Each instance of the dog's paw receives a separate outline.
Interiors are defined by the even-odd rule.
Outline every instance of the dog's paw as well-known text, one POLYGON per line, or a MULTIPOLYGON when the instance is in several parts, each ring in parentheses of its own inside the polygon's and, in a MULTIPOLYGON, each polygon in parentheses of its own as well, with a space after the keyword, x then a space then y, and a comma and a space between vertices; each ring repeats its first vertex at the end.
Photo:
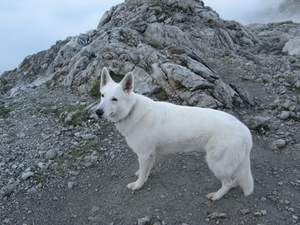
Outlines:
POLYGON ((127 186, 128 189, 133 190, 133 191, 141 188, 143 186, 141 185, 140 185, 136 182, 131 182, 133 183, 129 183, 127 186))
POLYGON ((210 200, 215 201, 219 199, 220 198, 216 195, 215 191, 214 193, 210 193, 206 195, 206 198, 210 200))

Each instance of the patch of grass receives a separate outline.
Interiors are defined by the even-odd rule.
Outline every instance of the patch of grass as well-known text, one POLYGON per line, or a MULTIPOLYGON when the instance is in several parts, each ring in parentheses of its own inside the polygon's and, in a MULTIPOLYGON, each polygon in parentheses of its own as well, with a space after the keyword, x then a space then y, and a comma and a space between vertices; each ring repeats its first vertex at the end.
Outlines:
POLYGON ((264 69, 263 72, 263 74, 266 74, 271 75, 271 71, 268 69, 264 69))
POLYGON ((50 88, 52 84, 52 80, 48 80, 48 82, 47 80, 45 84, 48 89, 50 89, 50 88))
POLYGON ((45 177, 42 170, 36 165, 32 167, 31 170, 34 174, 32 178, 36 184, 40 183, 44 183, 46 178, 45 177))
POLYGON ((112 71, 110 71, 111 78, 116 82, 118 82, 123 81, 121 80, 125 77, 124 76, 123 74, 119 74, 115 73, 112 71))
POLYGON ((295 23, 291 20, 287 21, 285 21, 274 23, 273 22, 273 27, 287 24, 293 24, 295 23))
POLYGON ((159 49, 160 47, 160 43, 159 43, 155 41, 150 41, 148 44, 152 47, 156 49, 159 49))
POLYGON ((6 107, 4 102, 0 102, 0 117, 2 118, 6 118, 8 117, 10 112, 11 112, 11 108, 10 107, 6 107))
POLYGON ((60 70, 62 71, 56 73, 52 78, 53 81, 58 81, 61 76, 63 76, 67 75, 68 72, 64 70, 60 70))
POLYGON ((142 2, 138 2, 137 4, 137 8, 142 6, 143 5, 145 4, 142 2))
POLYGON ((261 134, 265 133, 265 132, 270 130, 269 126, 267 125, 259 124, 261 125, 259 125, 252 129, 255 131, 259 133, 263 133, 261 134))
POLYGON ((156 7, 160 7, 162 9, 162 13, 167 14, 167 15, 171 12, 171 8, 166 5, 161 3, 161 1, 157 1, 151 6, 156 7))
POLYGON ((181 60, 181 66, 182 66, 187 68, 188 67, 188 63, 187 60, 181 60))
POLYGON ((45 83, 47 88, 49 88, 57 85, 57 83, 61 77, 62 76, 66 76, 68 73, 68 71, 64 70, 62 70, 58 72, 51 78, 53 79, 49 80, 45 83))
POLYGON ((164 101, 168 100, 168 96, 167 93, 163 90, 160 91, 156 93, 156 98, 160 101, 164 101))
POLYGON ((94 83, 94 84, 90 92, 91 97, 98 98, 96 99, 100 98, 101 94, 100 93, 100 76, 94 83))
POLYGON ((278 106, 277 104, 273 104, 270 106, 271 110, 275 110, 279 107, 278 106))
POLYGON ((71 125, 75 126, 82 125, 82 122, 84 122, 88 120, 89 118, 89 114, 87 109, 84 108, 86 107, 79 105, 71 105, 68 109, 63 115, 62 118, 65 122, 67 125, 71 125))
POLYGON ((66 153, 60 157, 56 159, 55 159, 54 163, 56 163, 58 167, 58 169, 61 169, 63 166, 64 165, 70 168, 74 167, 75 165, 81 158, 89 153, 91 153, 94 151, 101 152, 101 143, 99 139, 95 139, 81 144, 75 148, 71 149, 66 153))
POLYGON ((61 114, 62 110, 60 109, 55 105, 52 104, 54 103, 44 103, 42 104, 38 107, 37 107, 35 111, 31 112, 33 113, 33 116, 37 112, 41 113, 45 115, 52 115, 50 114, 54 115, 54 116, 59 118, 60 114, 61 114))
POLYGON ((122 30, 119 31, 119 35, 120 37, 122 42, 126 44, 128 44, 132 38, 133 37, 127 34, 127 33, 122 30))

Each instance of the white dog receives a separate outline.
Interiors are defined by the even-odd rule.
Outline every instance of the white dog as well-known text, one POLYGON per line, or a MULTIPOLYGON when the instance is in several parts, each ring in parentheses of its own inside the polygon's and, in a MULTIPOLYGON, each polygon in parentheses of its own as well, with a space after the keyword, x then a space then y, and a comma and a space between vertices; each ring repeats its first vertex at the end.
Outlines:
POLYGON ((207 194, 206 197, 212 200, 218 200, 230 189, 237 186, 241 186, 246 197, 253 192, 253 179, 250 167, 250 153, 252 146, 252 138, 249 129, 242 123, 234 117, 224 112, 211 109, 195 107, 180 106, 164 102, 156 102, 142 95, 133 92, 134 82, 134 78, 132 72, 128 73, 120 83, 115 83, 110 76, 107 69, 103 68, 101 76, 101 83, 100 87, 101 97, 101 101, 95 112, 99 118, 106 118, 114 122, 117 128, 125 137, 128 144, 138 156, 139 165, 139 169, 137 173, 138 179, 134 182, 127 185, 128 188, 132 190, 140 189, 147 180, 154 163, 156 154, 161 153, 168 153, 197 151, 204 150, 206 153, 206 159, 209 167, 216 177, 222 181, 222 187, 216 192, 207 194))

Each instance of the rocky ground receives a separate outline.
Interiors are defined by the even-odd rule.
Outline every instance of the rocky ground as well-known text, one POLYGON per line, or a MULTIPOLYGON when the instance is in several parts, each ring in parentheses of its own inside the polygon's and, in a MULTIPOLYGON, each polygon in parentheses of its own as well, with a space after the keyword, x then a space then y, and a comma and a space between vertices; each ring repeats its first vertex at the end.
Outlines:
MULTIPOLYGON (((268 125, 261 125, 259 130, 252 130, 254 145, 251 157, 253 174, 255 181, 255 192, 250 196, 244 197, 240 189, 232 190, 220 201, 212 202, 204 198, 206 194, 219 188, 220 184, 208 168, 203 155, 198 153, 169 155, 158 157, 155 168, 146 185, 140 190, 133 193, 125 188, 126 184, 134 180, 134 172, 138 167, 136 157, 127 146, 124 139, 109 122, 97 120, 87 112, 98 100, 63 87, 49 87, 43 85, 39 87, 25 89, 17 96, 2 101, 1 106, 0 150, 1 194, 1 224, 191 224, 299 224, 300 208, 300 185, 299 122, 292 119, 284 119, 269 120, 268 125)), ((249 120, 254 118, 246 108, 244 112, 235 112, 249 125, 263 121, 262 116, 251 122, 249 120)))

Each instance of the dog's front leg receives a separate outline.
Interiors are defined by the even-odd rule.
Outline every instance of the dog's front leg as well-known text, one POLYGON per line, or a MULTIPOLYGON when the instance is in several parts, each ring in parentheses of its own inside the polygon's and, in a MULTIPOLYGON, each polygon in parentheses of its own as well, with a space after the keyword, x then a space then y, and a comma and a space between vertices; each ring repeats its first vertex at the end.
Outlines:
POLYGON ((133 190, 135 190, 140 189, 147 180, 150 173, 151 168, 153 167, 155 156, 154 154, 150 154, 148 155, 138 155, 139 166, 138 177, 137 181, 131 183, 127 185, 127 188, 133 190))

